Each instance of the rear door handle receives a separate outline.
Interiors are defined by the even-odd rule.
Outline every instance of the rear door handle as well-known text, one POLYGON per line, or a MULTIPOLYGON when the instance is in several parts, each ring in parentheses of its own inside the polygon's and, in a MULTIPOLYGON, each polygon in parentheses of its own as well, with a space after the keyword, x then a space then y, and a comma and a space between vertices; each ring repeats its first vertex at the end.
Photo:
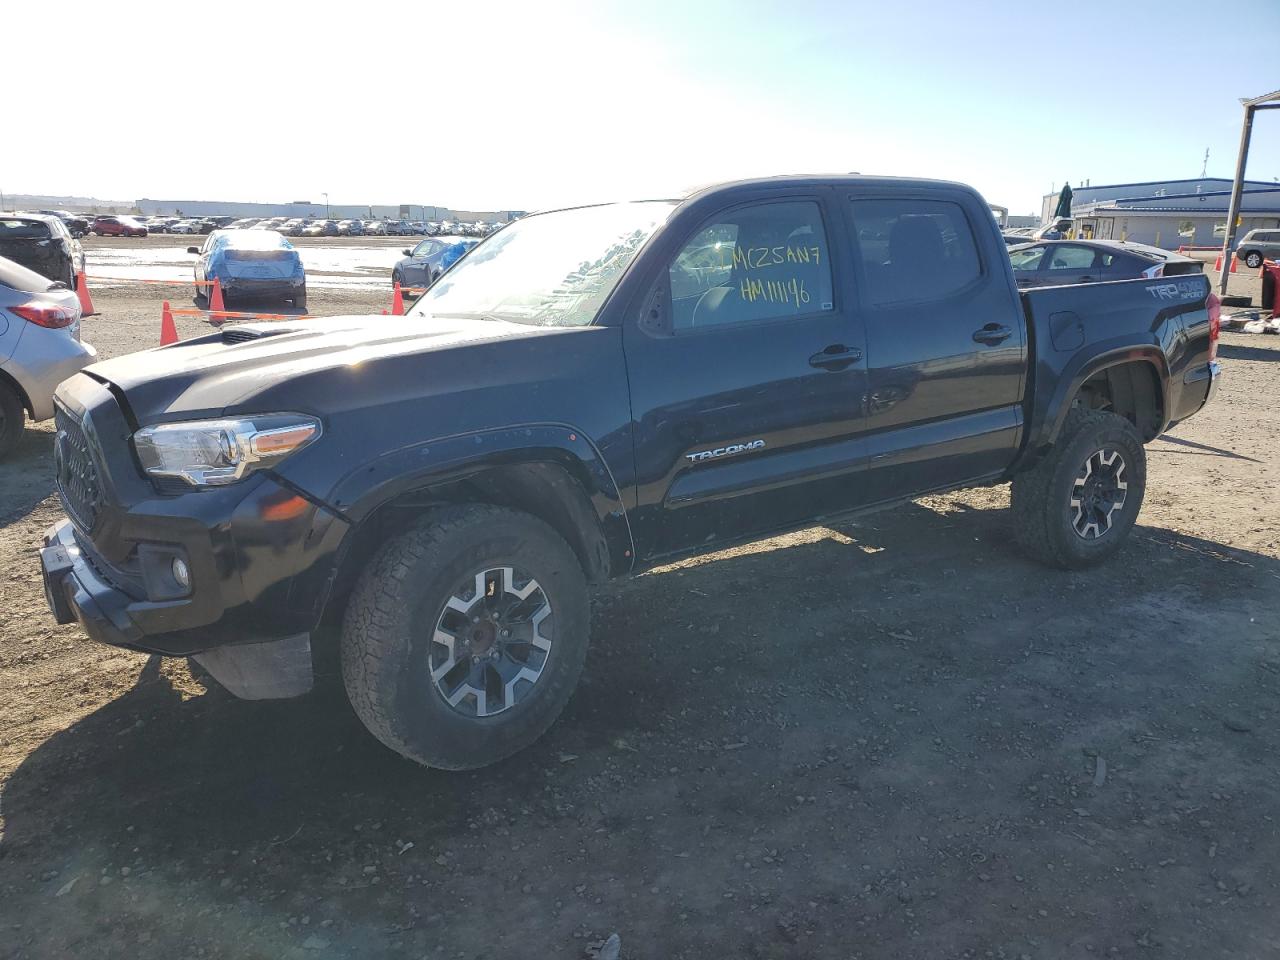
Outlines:
POLYGON ((857 347, 848 347, 842 344, 833 344, 828 346, 822 351, 813 355, 809 359, 809 364, 814 367, 834 371, 841 371, 862 359, 863 351, 857 347))
POLYGON ((1011 336, 1013 331, 1010 327, 994 323, 988 323, 984 327, 973 333, 972 337, 975 342, 991 345, 998 345, 1011 336))

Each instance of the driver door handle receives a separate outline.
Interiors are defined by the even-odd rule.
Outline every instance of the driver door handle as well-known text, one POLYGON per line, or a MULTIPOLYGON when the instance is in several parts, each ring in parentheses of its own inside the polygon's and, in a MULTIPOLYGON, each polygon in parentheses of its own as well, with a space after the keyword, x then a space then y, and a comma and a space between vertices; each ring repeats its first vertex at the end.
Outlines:
POLYGON ((989 323, 973 333, 972 339, 976 342, 994 346, 1001 343, 1012 335, 1012 328, 996 323, 989 323))
POLYGON ((809 358, 809 364, 814 367, 836 372, 843 370, 862 359, 863 351, 857 347, 848 347, 842 344, 833 344, 828 346, 822 351, 813 355, 809 358))

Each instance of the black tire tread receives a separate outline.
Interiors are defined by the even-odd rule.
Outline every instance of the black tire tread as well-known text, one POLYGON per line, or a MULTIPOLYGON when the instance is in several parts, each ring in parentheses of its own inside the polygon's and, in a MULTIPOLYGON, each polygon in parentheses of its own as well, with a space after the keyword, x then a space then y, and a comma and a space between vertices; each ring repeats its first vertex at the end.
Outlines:
POLYGON ((0 378, 0 408, 3 412, 3 420, 0 426, 0 460, 6 458, 17 445, 23 435, 25 427, 25 412, 21 398, 10 384, 0 378))
POLYGON ((1056 508, 1051 502, 1051 488, 1065 452, 1082 433, 1103 429, 1117 421, 1129 426, 1129 422, 1118 415, 1107 411, 1077 407, 1070 410, 1052 449, 1043 456, 1032 469, 1016 475, 1011 486, 1011 510, 1015 541, 1027 554, 1045 564, 1065 569, 1079 566, 1056 544, 1052 529, 1056 508))
MULTIPOLYGON (((536 524, 541 533, 557 540, 572 557, 572 550, 552 528, 527 514, 494 505, 470 504, 442 508, 429 514, 408 531, 388 541, 374 557, 350 597, 345 616, 341 644, 342 677, 352 708, 367 729, 382 743, 403 756, 439 769, 464 769, 474 765, 451 763, 436 756, 426 757, 403 737, 384 691, 396 672, 386 666, 398 660, 401 652, 394 625, 406 602, 405 581, 414 567, 432 555, 439 555, 445 543, 484 520, 536 524)), ((512 739, 504 757, 533 742, 549 728, 563 709, 563 705, 536 725, 526 725, 522 733, 512 739)), ((568 680, 576 684, 577 670, 568 680)))

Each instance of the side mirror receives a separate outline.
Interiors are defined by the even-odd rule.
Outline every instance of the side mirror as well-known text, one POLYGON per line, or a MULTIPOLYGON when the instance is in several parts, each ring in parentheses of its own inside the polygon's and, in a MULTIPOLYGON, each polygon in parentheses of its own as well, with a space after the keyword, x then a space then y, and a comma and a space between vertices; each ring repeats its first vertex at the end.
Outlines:
POLYGON ((199 255, 200 251, 198 247, 191 246, 187 248, 187 254, 199 255))
POLYGON ((413 255, 412 249, 408 248, 404 248, 402 252, 407 257, 412 257, 413 255))

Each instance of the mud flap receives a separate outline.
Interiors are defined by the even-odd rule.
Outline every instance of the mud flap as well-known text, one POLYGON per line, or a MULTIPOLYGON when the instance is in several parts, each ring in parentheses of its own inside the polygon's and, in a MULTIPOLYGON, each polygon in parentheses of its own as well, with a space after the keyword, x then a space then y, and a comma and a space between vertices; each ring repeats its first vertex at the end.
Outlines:
POLYGON ((193 659, 234 696, 247 700, 280 699, 300 696, 310 691, 313 685, 313 670, 309 634, 304 633, 265 643, 224 646, 195 655, 193 659))

